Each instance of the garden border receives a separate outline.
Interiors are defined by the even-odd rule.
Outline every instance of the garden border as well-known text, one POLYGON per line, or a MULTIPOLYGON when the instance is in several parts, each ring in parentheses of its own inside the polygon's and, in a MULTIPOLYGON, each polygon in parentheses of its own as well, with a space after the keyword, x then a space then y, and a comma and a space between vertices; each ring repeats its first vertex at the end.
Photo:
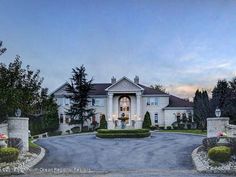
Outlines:
POLYGON ((191 155, 194 166, 198 172, 202 173, 215 174, 236 174, 236 169, 234 170, 220 170, 216 169, 210 170, 206 168, 206 167, 198 157, 197 153, 200 147, 201 148, 202 146, 203 145, 199 146, 193 150, 191 155))

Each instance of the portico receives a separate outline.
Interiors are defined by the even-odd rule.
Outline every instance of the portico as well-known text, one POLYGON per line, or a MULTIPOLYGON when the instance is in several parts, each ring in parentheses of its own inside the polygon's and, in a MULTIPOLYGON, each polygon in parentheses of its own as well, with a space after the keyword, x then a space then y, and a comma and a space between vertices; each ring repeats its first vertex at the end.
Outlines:
POLYGON ((123 78, 116 82, 105 90, 108 92, 108 108, 107 112, 108 118, 108 129, 120 128, 120 121, 118 118, 122 116, 123 113, 127 119, 126 123, 127 127, 132 128, 141 128, 142 126, 141 113, 141 103, 142 99, 141 97, 143 90, 143 88, 128 79, 128 78, 124 77, 123 78))

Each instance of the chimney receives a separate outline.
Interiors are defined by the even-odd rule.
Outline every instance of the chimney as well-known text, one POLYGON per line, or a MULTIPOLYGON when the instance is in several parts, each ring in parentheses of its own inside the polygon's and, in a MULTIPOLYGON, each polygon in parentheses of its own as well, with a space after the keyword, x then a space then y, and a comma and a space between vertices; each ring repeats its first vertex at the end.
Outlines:
POLYGON ((135 84, 139 84, 139 77, 137 76, 135 76, 134 81, 135 84))
POLYGON ((112 84, 116 83, 116 78, 114 76, 111 78, 111 82, 112 84))

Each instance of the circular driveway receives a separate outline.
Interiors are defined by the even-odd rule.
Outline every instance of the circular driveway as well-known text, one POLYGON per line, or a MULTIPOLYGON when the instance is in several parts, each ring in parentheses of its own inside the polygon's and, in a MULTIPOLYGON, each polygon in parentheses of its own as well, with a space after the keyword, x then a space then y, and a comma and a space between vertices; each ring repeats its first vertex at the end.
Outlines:
POLYGON ((45 158, 34 168, 84 168, 94 170, 104 171, 109 170, 109 171, 126 170, 171 170, 189 170, 193 169, 191 154, 194 148, 200 145, 203 138, 203 136, 198 136, 181 134, 167 133, 157 133, 152 133, 152 137, 143 139, 96 139, 94 135, 75 135, 71 136, 55 137, 44 139, 40 139, 37 143, 47 149, 45 158))

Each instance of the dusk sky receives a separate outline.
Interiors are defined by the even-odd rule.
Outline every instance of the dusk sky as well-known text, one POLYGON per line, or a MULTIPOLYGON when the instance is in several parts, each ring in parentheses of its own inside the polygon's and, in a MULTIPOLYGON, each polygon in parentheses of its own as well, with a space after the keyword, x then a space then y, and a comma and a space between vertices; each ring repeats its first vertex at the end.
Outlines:
POLYGON ((230 79, 236 75, 236 0, 222 0, 185 0, 69 0, 0 0, 0 39, 8 51, 0 57, 0 62, 7 64, 15 58, 16 54, 20 55, 24 65, 29 65, 34 69, 41 69, 41 76, 45 78, 43 85, 52 91, 70 79, 72 68, 84 64, 90 77, 94 77, 94 82, 109 82, 113 75, 118 79, 125 76, 133 80, 134 76, 138 75, 142 84, 149 85, 158 83, 164 85, 171 94, 183 97, 193 97, 196 88, 212 89, 218 80, 223 78, 230 79))

